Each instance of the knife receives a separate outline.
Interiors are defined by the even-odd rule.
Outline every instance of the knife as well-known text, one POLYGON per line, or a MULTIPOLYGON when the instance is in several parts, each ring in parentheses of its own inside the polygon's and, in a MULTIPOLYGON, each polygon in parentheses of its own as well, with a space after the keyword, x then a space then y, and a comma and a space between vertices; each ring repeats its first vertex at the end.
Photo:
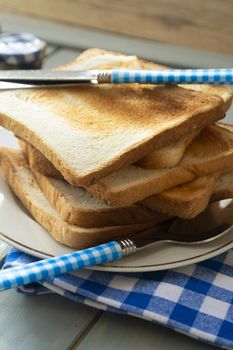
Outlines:
POLYGON ((154 84, 233 84, 233 68, 225 68, 221 69, 180 69, 158 70, 140 70, 118 69, 109 70, 71 71, 41 70, 6 70, 0 71, 0 89, 45 87, 70 86, 75 86, 81 84, 124 84, 131 83, 154 84))

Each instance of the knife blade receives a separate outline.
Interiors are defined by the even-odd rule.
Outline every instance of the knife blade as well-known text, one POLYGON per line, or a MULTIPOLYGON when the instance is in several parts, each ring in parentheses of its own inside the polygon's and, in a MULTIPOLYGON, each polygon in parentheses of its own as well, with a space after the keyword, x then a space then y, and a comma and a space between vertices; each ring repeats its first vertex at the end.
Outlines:
POLYGON ((59 82, 53 83, 45 83, 47 82, 41 83, 32 83, 34 84, 28 83, 18 83, 10 82, 0 81, 0 90, 22 89, 36 89, 40 88, 65 87, 72 87, 77 86, 77 82, 65 82, 57 83, 59 82))
POLYGON ((3 82, 19 83, 26 84, 44 84, 79 83, 97 83, 97 71, 67 71, 45 70, 4 70, 0 71, 0 81, 3 82))

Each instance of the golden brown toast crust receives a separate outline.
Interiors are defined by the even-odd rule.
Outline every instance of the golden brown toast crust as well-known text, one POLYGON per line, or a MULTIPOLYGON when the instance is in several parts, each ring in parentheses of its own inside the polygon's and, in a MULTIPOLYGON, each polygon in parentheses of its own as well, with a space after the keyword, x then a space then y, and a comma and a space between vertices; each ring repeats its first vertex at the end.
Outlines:
POLYGON ((181 184, 192 180, 195 176, 202 176, 211 174, 215 172, 226 172, 232 168, 233 160, 233 126, 229 126, 220 124, 222 125, 211 126, 204 130, 193 142, 186 151, 183 160, 175 167, 161 170, 155 169, 145 169, 134 166, 130 166, 106 177, 100 180, 95 184, 89 187, 88 191, 98 198, 105 200, 107 204, 118 205, 127 205, 143 200, 143 199, 181 184))
POLYGON ((233 198, 233 171, 221 175, 217 173, 201 177, 196 178, 190 182, 184 184, 150 197, 145 199, 140 203, 151 209, 173 216, 175 216, 186 219, 192 219, 202 212, 210 202, 219 201, 225 199, 233 198))
MULTIPOLYGON (((91 206, 83 208, 75 201, 70 198, 70 194, 74 196, 76 188, 72 187, 64 181, 50 178, 38 173, 33 172, 39 186, 51 205, 53 205, 60 215, 63 220, 71 224, 86 227, 102 227, 118 225, 140 224, 145 223, 157 224, 168 220, 168 216, 160 214, 138 205, 133 205, 125 207, 107 207, 103 202, 102 207, 95 208, 91 206)), ((79 197, 82 198, 82 192, 79 197)))
MULTIPOLYGON (((14 94, 5 93, 1 94, 2 101, 0 105, 0 124, 11 130, 18 136, 32 144, 52 162, 70 184, 86 186, 124 166, 138 160, 154 149, 159 148, 186 133, 199 127, 203 127, 224 117, 228 104, 220 95, 211 95, 174 86, 170 87, 140 86, 134 85, 122 87, 118 86, 109 88, 105 86, 77 88, 70 91, 54 89, 18 93, 14 94), (51 128, 51 138, 46 136, 45 129, 47 122, 52 123, 51 116, 56 116, 57 123, 66 125, 67 129, 71 129, 74 134, 72 142, 68 132, 66 143, 71 141, 76 151, 72 154, 70 144, 62 149, 58 135, 54 144, 53 139, 53 131, 51 128), (42 117, 46 110, 51 114, 45 122, 42 117), (37 117, 35 124, 29 116, 30 110, 33 118, 37 117), (10 106, 10 102, 15 104, 14 111, 10 106), (33 130, 30 126, 33 122, 33 130), (102 158, 97 161, 97 157, 102 158)), ((108 54, 101 50, 94 50, 84 54, 67 68, 73 69, 89 56, 94 57, 108 54)), ((144 67, 146 63, 135 59, 120 65, 144 67)), ((59 136, 64 137, 64 133, 59 136)))
POLYGON ((189 219, 196 217, 200 213, 206 208, 209 202, 211 196, 214 190, 219 174, 212 174, 202 177, 198 177, 193 180, 189 182, 175 187, 168 190, 147 198, 140 202, 147 207, 153 210, 182 218, 189 219))
POLYGON ((190 171, 176 167, 161 170, 153 169, 145 169, 134 166, 130 166, 112 174, 103 179, 101 179, 95 184, 86 189, 95 197, 104 200, 107 204, 116 206, 129 205, 142 200, 156 193, 159 193, 165 190, 186 182, 190 181, 195 178, 195 175, 190 171), (126 178, 122 183, 116 184, 114 180, 120 178, 126 178), (132 180, 135 173, 139 174, 135 180, 132 180), (127 177, 123 176, 125 171, 127 173, 127 177))
POLYGON ((222 175, 218 180, 216 184, 215 188, 210 199, 211 202, 218 201, 224 199, 233 198, 233 171, 227 173, 222 175))
POLYGON ((136 164, 144 168, 153 169, 157 169, 170 168, 176 166, 180 162, 183 157, 185 151, 188 146, 193 140, 201 131, 197 129, 193 131, 191 130, 188 134, 184 135, 178 140, 168 145, 154 151, 153 151, 143 158, 138 161, 136 164))
POLYGON ((227 169, 232 169, 233 155, 233 125, 229 125, 221 123, 210 126, 202 131, 199 135, 190 145, 185 152, 184 157, 179 165, 192 172, 198 176, 204 176, 219 170, 226 173, 227 169))
POLYGON ((23 140, 19 140, 19 143, 24 155, 28 162, 29 168, 34 171, 37 172, 44 174, 46 176, 50 176, 59 179, 64 179, 60 172, 56 169, 53 165, 40 151, 36 149, 31 145, 23 140))
POLYGON ((85 228, 67 224, 67 223, 62 220, 48 202, 40 190, 35 179, 27 168, 26 175, 28 176, 21 176, 19 175, 22 170, 25 172, 25 160, 22 156, 22 153, 14 150, 0 148, 0 168, 1 172, 16 195, 36 220, 39 223, 49 232, 54 239, 63 244, 78 249, 82 249, 112 240, 112 239, 122 237, 127 237, 137 232, 144 230, 153 226, 152 224, 142 224, 126 225, 97 228, 85 228), (33 193, 37 194, 33 197, 33 193))
MULTIPOLYGON (((167 173, 161 173, 159 177, 151 176, 143 182, 143 189, 141 184, 135 183, 135 186, 128 191, 124 188, 122 188, 122 194, 120 191, 112 193, 104 183, 101 180, 95 185, 88 189, 93 195, 106 201, 114 205, 128 205, 132 203, 143 199, 151 195, 155 188, 156 193, 178 185, 185 182, 191 181, 196 175, 203 176, 219 170, 219 168, 227 170, 227 168, 231 166, 233 158, 233 146, 232 125, 218 123, 219 126, 212 126, 202 132, 200 136, 194 141, 192 146, 187 150, 187 154, 181 164, 185 167, 182 171, 177 167, 171 169, 167 169, 167 173), (222 134, 222 138, 218 136, 222 134)), ((33 148, 29 143, 28 145, 29 152, 33 148)), ((34 153, 38 152, 34 148, 34 153)), ((113 174, 111 176, 113 177, 117 174, 113 174)), ((128 185, 131 179, 129 179, 128 185)))

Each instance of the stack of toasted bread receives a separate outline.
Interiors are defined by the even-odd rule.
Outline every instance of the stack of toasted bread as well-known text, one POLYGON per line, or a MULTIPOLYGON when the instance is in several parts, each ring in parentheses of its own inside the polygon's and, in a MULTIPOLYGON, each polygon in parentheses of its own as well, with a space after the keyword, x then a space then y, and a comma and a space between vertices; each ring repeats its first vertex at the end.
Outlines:
MULTIPOLYGON (((9 91, 0 94, 0 125, 12 131, 19 139, 21 150, 0 149, 0 170, 12 189, 36 220, 58 241, 69 246, 79 249, 118 238, 127 237, 156 226, 175 217, 193 218, 203 211, 211 201, 233 197, 233 126, 221 122, 230 106, 232 99, 232 90, 226 86, 206 85, 159 86, 134 84, 113 86, 114 85, 83 86, 72 88, 56 88, 9 91)), ((57 69, 87 70, 89 69, 134 68, 164 69, 165 67, 133 57, 97 49, 92 49, 85 52, 73 62, 57 69)))

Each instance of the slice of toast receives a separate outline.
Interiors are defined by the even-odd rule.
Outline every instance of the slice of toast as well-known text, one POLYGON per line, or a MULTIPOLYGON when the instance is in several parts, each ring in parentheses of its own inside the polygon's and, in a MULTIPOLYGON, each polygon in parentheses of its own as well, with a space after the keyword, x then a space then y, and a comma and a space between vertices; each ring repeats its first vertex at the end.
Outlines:
MULTIPOLYGON (((192 219, 202 212, 207 206, 211 202, 217 201, 230 198, 233 198, 233 170, 223 174, 216 173, 196 178, 190 182, 180 185, 158 194, 145 199, 140 203, 157 212, 165 213, 171 216, 177 216, 186 219, 192 219)), ((233 169, 233 163, 231 167, 233 169)))
POLYGON ((168 216, 155 212, 138 205, 132 205, 125 207, 117 207, 109 206, 102 201, 95 198, 83 188, 71 186, 61 176, 56 178, 51 176, 56 173, 53 170, 53 165, 37 150, 27 142, 19 140, 22 151, 30 169, 33 173, 43 193, 53 207, 55 207, 63 220, 71 224, 86 227, 99 227, 116 225, 120 225, 140 223, 159 223, 167 220, 168 216), (49 176, 40 174, 41 166, 44 174, 49 173, 49 176))
POLYGON ((128 205, 181 184, 192 180, 197 176, 208 175, 215 172, 225 172, 232 167, 233 155, 233 139, 232 126, 220 124, 206 128, 193 142, 188 148, 182 161, 175 167, 161 170, 155 169, 146 169, 136 166, 129 166, 114 173, 100 180, 95 184, 87 189, 95 196, 104 200, 111 205, 128 205))
POLYGON ((83 189, 71 186, 65 181, 47 177, 39 173, 33 172, 43 193, 51 204, 54 206, 64 221, 81 226, 90 227, 116 225, 136 223, 151 222, 158 224, 167 220, 171 217, 176 216, 187 219, 194 218, 206 208, 210 200, 218 200, 231 197, 233 196, 233 172, 221 176, 217 173, 196 178, 189 182, 175 187, 145 199, 137 205, 133 205, 126 207, 111 207, 104 204, 104 202, 96 199, 83 189), (152 211, 145 211, 147 207, 152 211))
MULTIPOLYGON (((58 194, 55 184, 61 182, 57 182, 52 178, 48 179, 46 175, 47 171, 51 175, 53 171, 51 163, 47 164, 48 160, 36 149, 28 143, 24 141, 20 141, 21 148, 28 162, 29 167, 37 178, 40 186, 50 203, 55 206, 62 216, 65 221, 67 216, 66 211, 67 206, 62 210, 61 202, 66 196, 60 191, 58 194), (61 200, 56 203, 57 198, 61 196, 61 200), (36 162, 39 158, 41 160, 40 165, 36 162), (30 162, 30 156, 34 160, 30 162), (53 189, 51 189, 51 185, 53 185, 53 189)), ((143 185, 144 194, 146 190, 149 196, 151 193, 151 186, 160 186, 161 191, 168 186, 172 187, 177 184, 189 181, 194 178, 194 175, 187 171, 185 171, 180 175, 179 169, 173 168, 168 170, 152 170, 152 171, 133 166, 131 166, 126 168, 126 175, 125 182, 128 178, 129 182, 136 176, 139 181, 135 183, 134 194, 138 198, 137 192, 139 188, 140 192, 143 185), (169 181, 171 181, 171 185, 167 185, 169 181), (132 171, 128 172, 129 167, 132 171)), ((78 191, 83 191, 87 197, 88 196, 87 191, 78 187, 71 186, 67 182, 63 181, 63 182, 67 188, 66 192, 82 193, 78 191)), ((104 203, 100 198, 96 198, 100 203, 104 203)), ((111 208, 123 208, 117 205, 111 208)), ((93 201, 93 197, 89 194, 89 198, 93 201)), ((68 218, 73 220, 74 214, 68 218)), ((106 208, 111 206, 105 204, 106 208)), ((70 207, 70 202, 66 204, 70 207)), ((124 219, 128 220, 126 215, 124 219)), ((80 210, 80 206, 76 207, 80 210)), ((76 209, 73 208, 72 211, 76 209)))
POLYGON ((233 171, 222 175, 218 180, 215 187, 210 199, 211 202, 218 201, 224 199, 233 198, 233 171))
MULTIPOLYGON (((138 161, 137 165, 147 168, 161 169, 165 168, 172 167, 179 163, 183 156, 186 148, 201 131, 202 130, 197 129, 187 134, 182 136, 179 140, 173 142, 166 146, 160 148, 152 152, 147 156, 138 161)), ((59 179, 63 179, 62 175, 46 157, 38 150, 30 144, 23 140, 19 140, 20 145, 23 152, 29 163, 30 169, 43 175, 53 177, 59 179)))
POLYGON ((144 199, 141 203, 148 208, 159 212, 168 214, 172 216, 176 216, 187 219, 194 218, 206 208, 210 200, 210 198, 214 190, 219 175, 215 173, 207 176, 197 177, 193 180, 189 182, 175 187, 168 190, 144 199))
MULTIPOLYGON (((140 159, 151 151, 166 145, 188 132, 197 128, 204 127, 224 117, 226 111, 232 98, 232 94, 228 88, 224 88, 224 94, 228 94, 228 99, 224 100, 222 91, 213 95, 176 86, 158 86, 132 84, 115 86, 111 85, 85 86, 75 88, 57 89, 43 89, 23 91, 8 91, 0 94, 0 124, 15 133, 15 135, 27 141, 39 150, 62 174, 70 184, 78 186, 87 186, 94 182, 98 179, 140 159)), ((59 69, 83 69, 85 63, 87 68, 111 68, 115 67, 140 68, 147 68, 146 62, 138 60, 135 56, 125 56, 96 49, 82 55, 72 63, 59 69)), ((159 66, 149 63, 150 68, 159 66)))
POLYGON ((195 175, 191 172, 177 166, 172 168, 164 169, 144 169, 138 166, 131 165, 112 174, 100 180, 95 184, 87 188, 87 191, 91 193, 95 197, 104 200, 109 205, 128 205, 135 203, 156 193, 159 193, 165 190, 186 182, 190 181, 195 178, 195 175))
POLYGON ((194 217, 202 211, 207 205, 217 179, 217 174, 214 174, 202 177, 198 177, 189 182, 158 194, 144 199, 140 204, 144 206, 137 205, 133 205, 126 207, 111 207, 107 205, 102 201, 94 198, 84 189, 71 186, 65 181, 45 176, 37 172, 33 172, 42 191, 50 203, 56 208, 63 220, 76 225, 89 227, 104 226, 119 224, 125 224, 157 221, 157 223, 166 219, 166 214, 159 216, 158 212, 163 213, 168 213, 172 216, 176 216, 186 218, 190 218, 194 217), (143 206, 150 209, 156 213, 154 219, 151 211, 143 212, 143 206))
POLYGON ((86 227, 98 227, 120 225, 134 224, 151 223, 156 224, 168 220, 168 216, 152 211, 140 205, 133 205, 125 207, 112 207, 107 205, 102 201, 95 198, 89 194, 86 190, 79 187, 74 187, 70 185, 65 181, 45 176, 37 172, 33 172, 34 175, 43 193, 51 204, 53 205, 60 215, 63 220, 71 224, 86 227))
POLYGON ((232 89, 229 87, 222 85, 203 85, 190 84, 186 85, 179 85, 184 88, 202 92, 206 94, 213 95, 221 96, 221 97, 224 101, 226 110, 228 110, 230 108, 232 101, 232 89))
MULTIPOLYGON (((224 161, 223 157, 227 156, 226 161, 228 163, 228 152, 232 153, 233 142, 233 138, 232 134, 233 130, 233 126, 228 124, 218 123, 218 125, 213 125, 206 128, 199 133, 198 137, 195 138, 195 134, 191 132, 188 137, 183 137, 180 141, 180 145, 177 141, 175 144, 175 157, 179 155, 179 150, 181 156, 181 148, 183 148, 183 158, 179 165, 184 167, 199 176, 209 174, 211 165, 213 163, 215 167, 216 164, 211 161, 214 156, 216 162, 219 156, 220 162, 224 161), (186 148, 185 143, 190 146, 186 148)), ((151 153, 138 162, 139 165, 145 168, 152 169, 157 169, 159 161, 159 150, 151 153)), ((172 145, 166 147, 172 158, 173 154, 172 145)), ((222 163, 222 166, 226 165, 222 163)))
POLYGON ((210 202, 218 201, 224 199, 233 198, 233 169, 232 171, 222 174, 216 173, 209 175, 197 177, 193 180, 182 185, 175 187, 163 192, 145 199, 140 203, 157 212, 164 213, 171 216, 177 216, 184 219, 192 219, 202 212, 210 202))
POLYGON ((4 177, 14 192, 38 223, 39 223, 52 235, 54 239, 61 243, 74 248, 81 249, 112 240, 117 237, 127 237, 137 232, 152 226, 151 224, 144 224, 126 225, 97 228, 87 228, 71 225, 62 220, 54 208, 50 204, 41 191, 32 173, 25 165, 25 160, 23 157, 21 152, 15 150, 1 149, 0 152, 0 169, 4 177))
POLYGON ((154 218, 151 212, 145 211, 143 207, 139 205, 133 205, 126 207, 112 207, 105 205, 103 201, 96 199, 83 189, 71 186, 65 181, 47 177, 39 173, 33 172, 43 193, 52 205, 56 208, 63 220, 73 224, 89 227, 116 225, 147 222, 159 223, 169 219, 169 217, 176 216, 188 219, 195 217, 204 210, 210 201, 233 197, 233 172, 221 175, 217 173, 196 178, 191 181, 144 199, 139 204, 154 211, 154 218))
MULTIPOLYGON (((194 169, 195 174, 201 175, 212 172, 210 170, 217 171, 216 167, 226 167, 232 158, 232 137, 231 133, 233 129, 231 125, 223 124, 218 124, 218 127, 212 127, 208 130, 204 130, 199 137, 194 141, 192 146, 187 150, 187 154, 184 159, 184 163, 189 171, 193 166, 194 163, 194 169), (220 162, 218 165, 218 157, 220 162), (198 171, 195 172, 196 167, 198 171)), ((144 184, 143 192, 147 190, 145 197, 150 196, 150 204, 153 200, 153 196, 151 196, 152 186, 156 186, 157 190, 160 192, 167 188, 173 187, 181 183, 192 180, 195 175, 186 171, 180 177, 180 169, 174 168, 167 171, 146 172, 142 169, 136 168, 131 166, 132 172, 126 171, 126 176, 128 175, 127 185, 131 181, 134 176, 137 176, 139 170, 141 174, 142 181, 147 180, 147 184, 144 184)), ((29 163, 32 170, 38 171, 46 174, 46 169, 53 165, 39 153, 37 156, 38 151, 29 144, 28 144, 23 146, 26 147, 33 160, 34 161, 29 163), (41 170, 39 159, 43 165, 41 170)), ((136 183, 133 192, 137 199, 138 197, 137 190, 141 191, 141 183, 136 183)), ((192 208, 187 210, 186 216, 193 212, 193 216, 196 212, 192 208)), ((126 199, 127 201, 128 193, 125 188, 123 195, 126 193, 126 199)), ((161 205, 161 201, 157 204, 154 207, 161 205)), ((177 209, 181 213, 183 212, 181 208, 177 209)), ((155 196, 157 203, 158 196, 155 196)), ((162 201, 165 202, 165 197, 162 201)), ((183 214, 177 214, 178 216, 183 214)))
POLYGON ((202 130, 192 130, 188 133, 184 135, 178 140, 173 142, 166 146, 151 152, 136 163, 143 168, 154 169, 160 169, 164 168, 173 167, 177 165, 181 160, 187 147, 202 130))
POLYGON ((191 144, 187 149, 183 158, 180 165, 186 169, 194 173, 198 176, 208 175, 209 174, 222 169, 225 172, 232 167, 233 155, 233 125, 219 123, 218 125, 213 125, 203 130, 199 135, 191 144))
POLYGON ((38 150, 28 143, 23 140, 18 139, 18 141, 26 159, 27 159, 30 169, 37 172, 44 174, 46 176, 50 176, 59 179, 63 179, 62 175, 46 157, 38 150))

